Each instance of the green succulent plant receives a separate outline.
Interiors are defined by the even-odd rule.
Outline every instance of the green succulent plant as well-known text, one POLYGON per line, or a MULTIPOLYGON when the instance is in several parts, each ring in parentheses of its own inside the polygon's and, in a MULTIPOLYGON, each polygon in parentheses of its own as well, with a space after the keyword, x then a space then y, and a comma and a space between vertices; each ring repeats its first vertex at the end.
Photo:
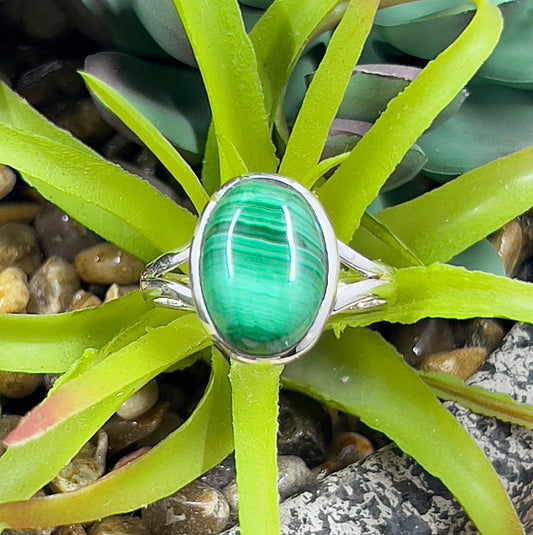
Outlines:
MULTIPOLYGON (((116 116, 159 158, 183 188, 199 213, 217 186, 248 172, 277 172, 313 188, 329 214, 339 238, 365 254, 393 265, 392 283, 376 291, 388 304, 372 311, 334 316, 316 349, 284 369, 268 364, 246 365, 226 361, 214 348, 206 358, 211 340, 195 314, 155 308, 136 292, 99 308, 53 316, 1 316, 0 321, 0 370, 63 374, 45 400, 32 410, 6 441, 8 448, 0 460, 0 525, 14 530, 84 522, 135 509, 174 493, 222 460, 235 448, 241 533, 279 533, 276 486, 276 426, 278 381, 350 413, 386 435, 449 488, 483 535, 524 533, 519 520, 493 468, 469 436, 439 402, 436 396, 468 402, 475 410, 532 428, 533 409, 439 375, 424 377, 407 366, 393 348, 366 326, 379 321, 411 323, 425 317, 459 318, 498 317, 533 323, 531 284, 446 264, 453 258, 533 206, 533 147, 526 148, 472 169, 441 187, 370 216, 367 210, 405 155, 447 106, 457 107, 457 113, 433 130, 444 128, 466 104, 453 101, 496 47, 502 26, 499 9, 485 0, 475 0, 476 10, 462 33, 389 102, 351 150, 320 160, 334 121, 375 16, 378 0, 274 0, 247 35, 238 4, 233 0, 173 0, 193 52, 209 104, 211 121, 206 133, 206 149, 184 150, 203 154, 202 181, 167 138, 100 71, 83 74, 88 86, 107 109, 116 116), (76 492, 30 499, 50 481, 130 395, 161 373, 186 366, 200 358, 210 361, 212 372, 205 394, 188 421, 144 455, 76 492), (338 21, 317 71, 312 76, 294 123, 288 128, 284 113, 284 96, 290 76, 309 43, 334 19, 338 21)), ((5 85, 0 86, 0 161, 18 170, 30 185, 87 227, 146 262, 191 240, 197 218, 139 179, 108 162, 39 115, 5 85)))

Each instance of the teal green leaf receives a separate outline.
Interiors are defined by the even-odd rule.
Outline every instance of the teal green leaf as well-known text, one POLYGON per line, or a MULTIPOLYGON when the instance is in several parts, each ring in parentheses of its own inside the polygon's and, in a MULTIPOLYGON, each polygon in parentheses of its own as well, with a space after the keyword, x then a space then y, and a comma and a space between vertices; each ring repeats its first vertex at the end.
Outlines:
POLYGON ((145 335, 115 352, 102 361, 58 388, 52 395, 26 415, 19 425, 4 442, 10 446, 0 459, 0 503, 28 499, 56 475, 123 402, 144 384, 176 362, 208 345, 210 340, 195 315, 190 314, 181 317, 165 326, 148 331, 145 335))
MULTIPOLYGON (((406 203, 386 209, 377 215, 377 219, 392 230, 424 263, 429 264, 436 261, 445 262, 452 258, 528 210, 533 206, 533 146, 469 172, 442 186, 406 203)), ((376 247, 360 249, 363 254, 380 254, 376 247)))
POLYGON ((414 142, 430 125, 433 120, 456 96, 495 47, 502 28, 501 16, 497 8, 484 0, 476 0, 478 9, 472 21, 458 39, 434 61, 428 64, 422 72, 403 92, 390 102, 386 110, 375 123, 373 127, 355 147, 343 163, 319 191, 319 197, 330 215, 338 238, 344 241, 349 241, 359 224, 360 219, 366 208, 376 197, 380 188, 414 142))
MULTIPOLYGON (((199 213, 208 200, 208 196, 194 172, 181 156, 169 142, 149 120, 117 92, 100 80, 87 73, 81 73, 90 89, 105 106, 124 122, 155 155, 174 177, 182 187, 199 213)), ((177 120, 173 126, 177 128, 177 120)))
MULTIPOLYGON (((277 160, 274 154, 274 148, 270 138, 270 130, 263 102, 263 97, 254 50, 245 30, 238 6, 235 0, 221 0, 215 3, 205 0, 173 0, 185 28, 195 54, 209 98, 216 135, 229 141, 234 147, 250 171, 271 172, 277 168, 277 160)), ((232 176, 221 176, 222 183, 232 178, 232 176)))
POLYGON ((481 271, 501 276, 506 275, 504 264, 496 251, 489 241, 485 239, 473 245, 449 261, 450 265, 461 266, 471 271, 481 271))
MULTIPOLYGON (((376 121, 386 108, 388 103, 408 86, 420 73, 422 69, 415 67, 398 65, 379 64, 375 65, 358 65, 352 74, 337 114, 337 118, 350 120, 363 121, 372 123, 376 121)), ((457 112, 467 96, 466 90, 462 90, 439 114, 433 121, 430 128, 435 128, 457 112)))
POLYGON ((316 348, 304 358, 286 366, 282 379, 286 386, 301 391, 344 411, 360 417, 365 424, 384 433, 394 441, 402 451, 414 458, 427 471, 441 480, 457 499, 483 535, 522 534, 523 530, 511 503, 498 477, 487 459, 475 443, 422 382, 414 371, 407 366, 393 348, 383 341, 378 334, 362 329, 350 329, 344 333, 341 339, 336 339, 332 333, 326 333, 316 348))
MULTIPOLYGON (((360 55, 363 45, 372 25, 373 18, 378 6, 377 0, 351 0, 327 47, 325 55, 312 79, 291 132, 279 170, 280 174, 301 181, 318 162, 325 144, 330 127, 336 114, 354 67, 360 55)), ((308 187, 312 184, 303 184, 308 187)))
POLYGON ((387 304, 372 311, 355 314, 340 315, 332 319, 333 323, 338 326, 347 325, 362 326, 381 321, 412 323, 426 317, 465 319, 478 317, 489 318, 494 317, 529 323, 533 323, 533 284, 481 272, 470 272, 463 268, 442 264, 433 264, 427 267, 415 267, 400 269, 395 272, 392 283, 373 290, 375 294, 387 300, 387 304))
POLYGON ((20 171, 28 182, 46 198, 60 207, 75 219, 93 231, 130 253, 146 261, 150 260, 162 252, 182 245, 190 239, 196 222, 194 217, 158 192, 143 180, 106 161, 95 153, 90 153, 84 148, 79 150, 24 130, 11 128, 0 122, 0 161, 20 171), (26 151, 31 146, 32 152, 26 151))
POLYGON ((468 86, 470 95, 456 114, 438 128, 424 134, 417 142, 429 158, 424 170, 438 181, 443 181, 529 146, 533 145, 533 92, 503 87, 477 79, 468 86))
POLYGON ((65 372, 80 356, 86 348, 100 348, 106 343, 119 331, 135 321, 154 306, 142 299, 140 292, 135 292, 96 308, 56 315, 0 315, 0 338, 2 342, 2 351, 0 357, 0 369, 6 371, 57 374, 65 372))
POLYGON ((232 446, 230 403, 230 390, 227 376, 228 368, 226 361, 218 354, 213 354, 211 379, 204 395, 193 413, 186 422, 143 456, 119 469, 112 471, 93 484, 76 491, 37 499, 0 505, 0 523, 13 529, 37 528, 47 526, 90 522, 104 517, 137 509, 175 492, 221 461, 231 452, 232 446), (173 459, 180 462, 168 462, 173 459))
MULTIPOLYGON (((173 143, 193 162, 198 162, 203 153, 208 129, 211 118, 207 96, 199 73, 195 70, 176 66, 162 66, 121 53, 113 52, 102 52, 86 58, 85 71, 109 86, 150 122, 168 139, 173 143)), ((139 136, 148 147, 152 149, 153 143, 148 143, 149 139, 139 136)), ((119 119, 126 122, 129 114, 119 119)))
POLYGON ((467 386, 459 378, 443 373, 423 373, 419 372, 419 376, 439 398, 449 401, 454 401, 475 412, 490 417, 494 417, 506 422, 533 430, 533 406, 515 402, 509 395, 489 391, 477 386, 467 386))
POLYGON ((279 377, 284 367, 258 362, 252 365, 232 360, 229 378, 232 391, 232 411, 235 448, 236 480, 239 499, 239 526, 241 535, 279 535, 279 525, 277 481, 277 451, 276 447, 277 431, 279 377))

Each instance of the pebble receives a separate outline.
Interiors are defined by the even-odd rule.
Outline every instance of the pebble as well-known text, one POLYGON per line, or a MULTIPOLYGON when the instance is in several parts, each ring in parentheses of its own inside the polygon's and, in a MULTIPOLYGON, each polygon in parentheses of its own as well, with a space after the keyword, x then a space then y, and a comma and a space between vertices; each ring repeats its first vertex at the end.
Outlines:
POLYGON ((70 305, 68 308, 69 311, 76 311, 99 306, 103 303, 97 296, 90 292, 80 289, 74 294, 70 305))
POLYGON ((235 481, 235 462, 233 454, 231 454, 219 464, 201 476, 200 481, 216 489, 220 490, 227 486, 235 481))
POLYGON ((139 417, 147 411, 157 402, 159 395, 158 386, 156 381, 152 380, 136 392, 120 406, 116 412, 119 417, 128 420, 132 420, 139 417))
POLYGON ((89 535, 150 535, 150 533, 146 526, 145 522, 139 517, 128 515, 118 515, 116 516, 109 517, 93 524, 89 531, 89 535))
MULTIPOLYGON (((315 476, 300 457, 292 455, 286 455, 284 456, 278 456, 277 462, 278 466, 278 475, 277 484, 279 496, 282 500, 304 490, 315 480, 315 476)), ((238 502, 237 483, 232 482, 221 490, 226 499, 230 507, 232 520, 237 518, 238 502)))
POLYGON ((159 426, 154 431, 144 438, 138 440, 136 444, 143 447, 152 447, 156 445, 183 424, 184 420, 174 412, 169 410, 164 413, 159 426))
POLYGON ((28 36, 41 40, 56 40, 66 34, 70 27, 67 19, 54 0, 48 0, 44 3, 40 0, 24 0, 22 12, 22 24, 28 36))
POLYGON ((281 391, 280 395, 278 425, 278 435, 277 442, 279 455, 291 454, 302 457, 309 466, 314 466, 323 462, 327 457, 331 439, 331 421, 329 415, 320 403, 300 393, 289 391, 281 391))
POLYGON ((113 455, 121 451, 140 440, 145 438, 155 431, 160 425, 164 415, 168 410, 168 403, 158 402, 149 410, 136 419, 130 420, 125 420, 115 415, 109 419, 104 428, 108 434, 109 440, 109 454, 113 455))
POLYGON ((125 455, 118 460, 113 467, 112 470, 116 470, 121 468, 126 465, 138 459, 144 455, 152 449, 149 447, 142 447, 137 449, 132 452, 125 455))
POLYGON ((43 63, 22 73, 15 88, 17 93, 24 97, 34 107, 40 109, 57 101, 75 97, 84 93, 84 86, 83 79, 78 75, 77 71, 81 66, 79 62, 75 61, 52 60, 43 63))
POLYGON ((374 448, 370 440, 366 437, 356 432, 338 432, 333 435, 332 444, 328 458, 325 463, 318 467, 315 472, 318 480, 332 473, 348 466, 365 458, 369 455, 374 452, 374 448))
POLYGON ((90 98, 86 98, 68 102, 62 102, 57 104, 52 108, 45 109, 47 117, 60 127, 68 131, 74 136, 85 143, 91 145, 99 144, 112 135, 113 131, 106 121, 103 120, 94 103, 90 98))
POLYGON ((221 492, 202 483, 195 481, 171 496, 148 506, 142 512, 142 517, 152 535, 214 535, 219 533, 225 528, 229 518, 230 511, 227 501, 221 492))
POLYGON ((30 226, 20 223, 8 223, 0 226, 0 271, 10 266, 20 267, 27 275, 31 275, 37 269, 41 262, 41 257, 34 230, 30 226))
POLYGON ((42 375, 13 372, 0 371, 0 395, 10 398, 22 398, 30 395, 42 384, 42 375))
POLYGON ((74 295, 79 290, 79 280, 73 265, 59 257, 55 256, 47 259, 46 261, 32 277, 29 284, 30 290, 30 297, 27 308, 28 313, 43 314, 53 314, 65 312, 69 307, 74 295))
POLYGON ((0 417, 0 456, 4 453, 6 449, 3 444, 3 440, 7 437, 10 432, 13 431, 20 421, 21 420, 21 416, 10 414, 5 414, 0 417))
POLYGON ((20 313, 25 312, 30 296, 27 278, 26 274, 20 269, 16 267, 9 267, 0 272, 0 314, 9 313, 20 313))
POLYGON ((120 285, 129 285, 138 282, 140 274, 144 267, 144 263, 113 245, 109 243, 102 243, 83 251, 78 254, 75 259, 75 265, 81 279, 90 284, 101 284, 103 285, 116 283, 120 285))
POLYGON ((49 484, 50 488, 55 492, 70 492, 82 488, 95 481, 104 474, 105 470, 108 441, 107 435, 103 430, 99 430, 97 437, 97 444, 96 446, 90 442, 86 443, 66 467, 64 467, 54 479, 49 484))
POLYGON ((477 318, 467 322, 464 329, 465 341, 464 345, 468 346, 477 347, 475 346, 483 347, 490 353, 499 347, 502 343, 505 331, 500 321, 493 319, 483 319, 477 318))
POLYGON ((28 223, 34 219, 39 211, 40 207, 37 203, 27 202, 13 202, 0 205, 0 225, 15 222, 28 223))
POLYGON ((13 189, 16 183, 16 175, 14 171, 8 167, 0 164, 0 199, 2 199, 10 193, 13 189))
POLYGON ((82 525, 78 524, 73 524, 71 525, 61 526, 54 528, 54 535, 86 535, 86 530, 82 525))
POLYGON ((505 271, 508 276, 512 276, 522 259, 523 238, 521 225, 518 220, 513 220, 498 231, 491 237, 491 242, 498 254, 504 265, 505 271))
POLYGON ((421 371, 426 372, 443 372, 454 376, 464 381, 480 369, 486 358, 488 353, 484 347, 466 347, 432 355, 423 361, 420 367, 421 371))
POLYGON ((106 303, 114 300, 129 294, 130 293, 139 289, 138 285, 121 286, 115 283, 113 283, 106 291, 104 300, 106 303))
POLYGON ((449 322, 443 319, 424 319, 416 323, 409 325, 393 325, 390 332, 386 334, 387 339, 393 344, 409 365, 417 368, 426 357, 435 353, 453 350, 455 346, 454 334, 449 322))
POLYGON ((99 237, 82 226, 64 212, 49 204, 44 204, 35 219, 34 223, 36 235, 43 253, 46 257, 55 256, 59 256, 69 262, 73 262, 78 253, 101 242, 99 237))

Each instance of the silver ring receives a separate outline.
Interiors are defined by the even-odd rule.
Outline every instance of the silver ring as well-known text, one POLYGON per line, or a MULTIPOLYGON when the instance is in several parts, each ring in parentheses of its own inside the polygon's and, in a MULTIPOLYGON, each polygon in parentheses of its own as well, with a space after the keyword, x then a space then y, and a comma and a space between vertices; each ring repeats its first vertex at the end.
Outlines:
POLYGON ((255 173, 234 179, 220 188, 203 210, 189 248, 166 253, 149 263, 141 274, 140 285, 143 296, 162 306, 195 311, 208 329, 217 345, 231 357, 242 362, 268 361, 274 364, 282 364, 292 361, 310 349, 318 340, 330 316, 345 311, 364 311, 386 303, 372 293, 375 289, 390 282, 392 269, 358 253, 337 239, 326 212, 314 194, 297 182, 277 175, 255 173), (341 265, 352 271, 357 280, 348 284, 339 279, 341 265), (176 271, 187 262, 188 274, 176 271))

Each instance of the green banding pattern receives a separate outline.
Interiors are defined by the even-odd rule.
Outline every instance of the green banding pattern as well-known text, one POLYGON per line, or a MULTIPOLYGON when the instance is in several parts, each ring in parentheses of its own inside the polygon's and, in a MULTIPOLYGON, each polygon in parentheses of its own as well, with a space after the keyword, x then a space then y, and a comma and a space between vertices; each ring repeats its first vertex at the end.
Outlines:
POLYGON ((284 183, 257 178, 237 182, 225 192, 211 213, 203 232, 199 265, 199 279, 207 312, 220 337, 237 352, 255 356, 271 356, 289 351, 301 341, 316 319, 327 286, 328 264, 323 233, 312 208, 300 193, 284 183))

